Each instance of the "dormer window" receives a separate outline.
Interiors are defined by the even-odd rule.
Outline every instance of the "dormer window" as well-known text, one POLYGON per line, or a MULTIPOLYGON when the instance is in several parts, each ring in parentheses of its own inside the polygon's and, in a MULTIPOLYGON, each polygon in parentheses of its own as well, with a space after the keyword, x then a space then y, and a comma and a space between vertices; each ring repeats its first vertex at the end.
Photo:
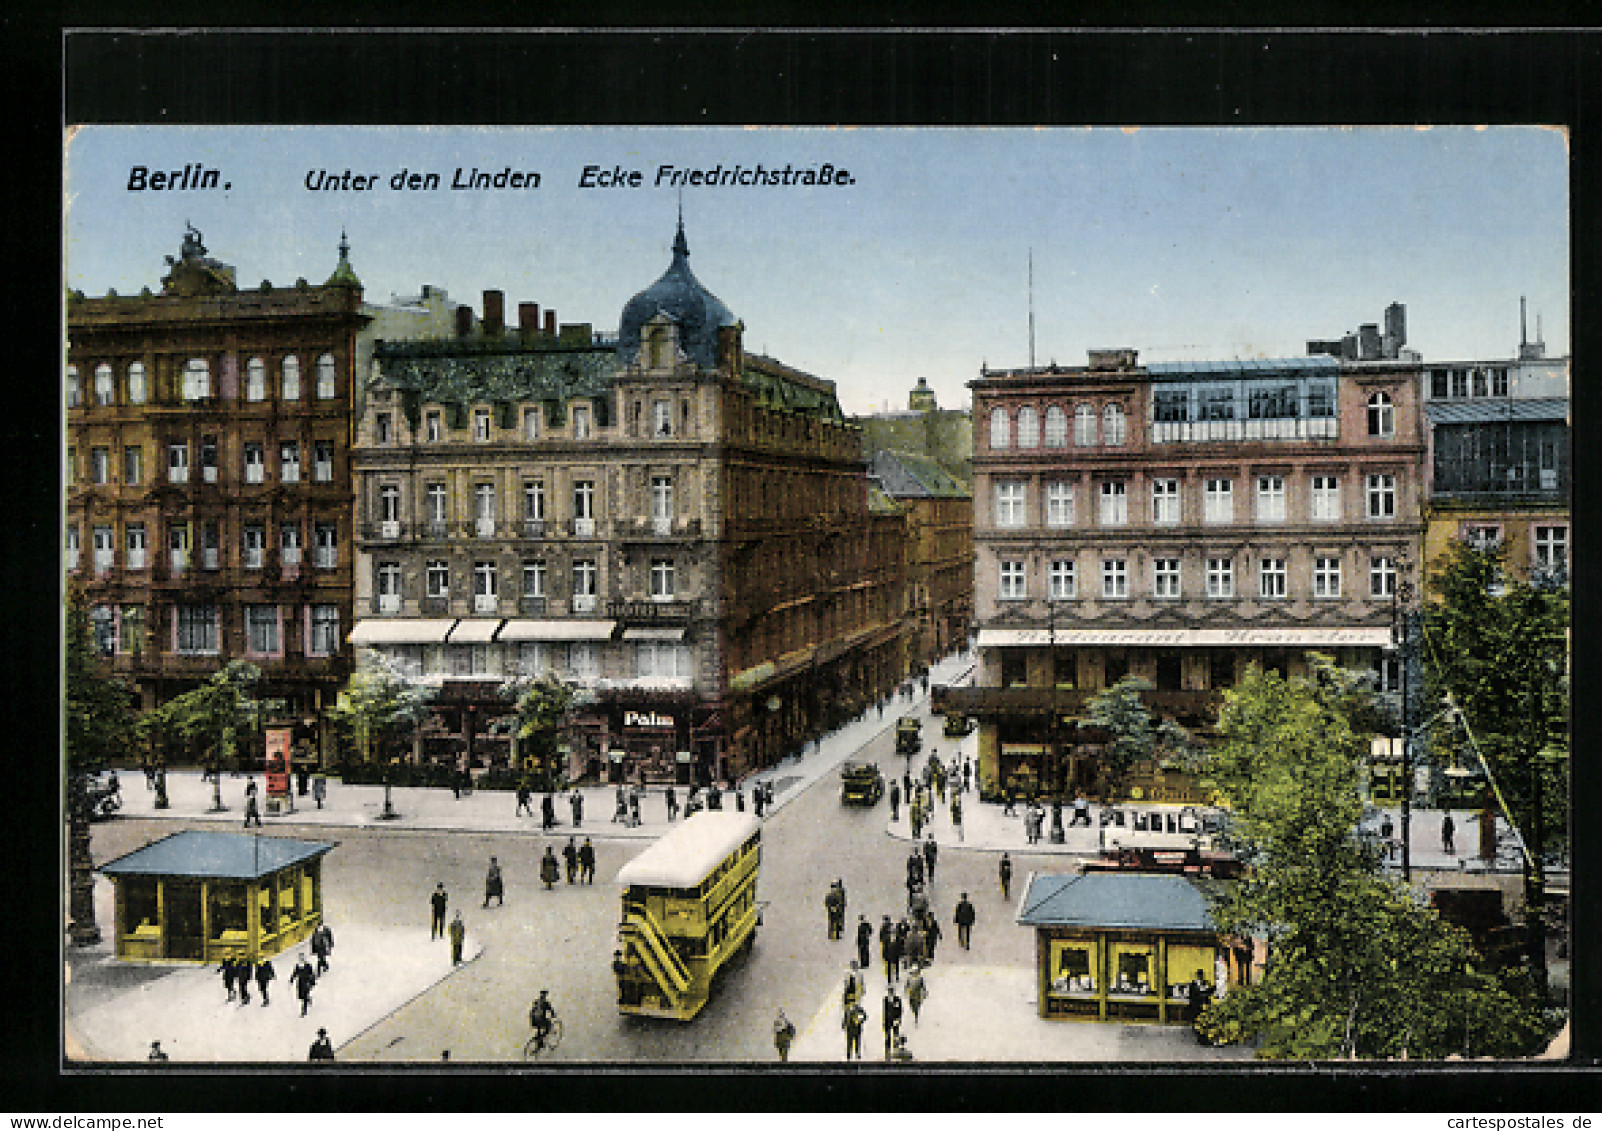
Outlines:
POLYGON ((572 409, 572 418, 573 438, 578 439, 588 439, 591 435, 591 420, 590 409, 585 406, 577 406, 572 409))

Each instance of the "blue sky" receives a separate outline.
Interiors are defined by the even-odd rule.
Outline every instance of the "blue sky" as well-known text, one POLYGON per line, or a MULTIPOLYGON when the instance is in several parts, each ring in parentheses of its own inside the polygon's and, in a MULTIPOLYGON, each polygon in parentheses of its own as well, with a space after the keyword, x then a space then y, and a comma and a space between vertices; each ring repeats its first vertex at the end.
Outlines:
POLYGON ((82 127, 66 140, 66 283, 87 293, 155 291, 188 221, 200 228, 211 255, 235 266, 241 286, 323 280, 333 268, 342 227, 371 302, 435 285, 479 309, 484 288, 556 310, 560 319, 612 330, 623 304, 667 267, 680 192, 651 185, 658 166, 845 167, 854 181, 845 187, 686 187, 683 205, 693 270, 746 325, 747 345, 835 382, 848 412, 904 407, 907 388, 925 376, 945 406, 963 406, 980 368, 1028 364, 1028 259, 1033 252, 1036 360, 1082 365, 1087 348, 1134 346, 1144 361, 1301 355, 1309 338, 1337 337, 1405 302, 1410 346, 1430 360, 1512 356, 1519 340, 1519 296, 1528 296, 1532 337, 1539 312, 1549 355, 1568 352, 1568 154, 1562 133, 1538 127, 1301 129, 582 129, 155 127, 82 127), (226 191, 128 191, 130 168, 179 169, 191 162, 218 169, 226 191), (539 171, 537 190, 449 191, 456 167, 539 171), (586 164, 641 170, 644 187, 580 189, 579 179, 586 164), (309 171, 378 173, 372 191, 308 191, 309 171), (440 172, 443 186, 432 192, 392 192, 387 181, 400 169, 440 172))

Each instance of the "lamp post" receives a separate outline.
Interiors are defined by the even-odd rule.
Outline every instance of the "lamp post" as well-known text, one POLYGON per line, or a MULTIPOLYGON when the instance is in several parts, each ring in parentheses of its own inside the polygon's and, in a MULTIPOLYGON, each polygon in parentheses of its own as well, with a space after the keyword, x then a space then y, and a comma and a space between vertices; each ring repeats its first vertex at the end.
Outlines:
POLYGON ((1397 561, 1398 577, 1393 591, 1392 614, 1392 640, 1399 653, 1399 667, 1402 698, 1401 729, 1402 745, 1400 790, 1401 802, 1402 869, 1404 882, 1411 883, 1411 803, 1413 786, 1411 696, 1410 692, 1412 636, 1411 628, 1413 587, 1409 577, 1411 565, 1404 557, 1397 561))

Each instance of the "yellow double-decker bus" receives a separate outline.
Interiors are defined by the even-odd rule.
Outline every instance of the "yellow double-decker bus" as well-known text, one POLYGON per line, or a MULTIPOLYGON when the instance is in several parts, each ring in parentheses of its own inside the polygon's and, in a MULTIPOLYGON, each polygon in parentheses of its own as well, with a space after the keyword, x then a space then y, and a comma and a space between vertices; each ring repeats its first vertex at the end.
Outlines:
POLYGON ((759 911, 756 893, 760 856, 760 822, 743 812, 704 811, 694 814, 624 866, 616 877, 623 890, 619 932, 622 955, 616 962, 620 1012, 687 1020, 694 1017, 708 1001, 714 980, 731 959, 754 940, 759 911))

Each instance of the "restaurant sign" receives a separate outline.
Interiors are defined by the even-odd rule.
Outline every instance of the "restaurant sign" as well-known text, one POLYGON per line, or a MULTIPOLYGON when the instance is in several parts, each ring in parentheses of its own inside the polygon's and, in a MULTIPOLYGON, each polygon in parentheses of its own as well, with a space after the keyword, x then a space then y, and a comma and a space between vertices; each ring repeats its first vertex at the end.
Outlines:
POLYGON ((649 728, 663 728, 670 729, 675 726, 674 716, 648 712, 628 710, 623 713, 623 723, 624 727, 649 728))

